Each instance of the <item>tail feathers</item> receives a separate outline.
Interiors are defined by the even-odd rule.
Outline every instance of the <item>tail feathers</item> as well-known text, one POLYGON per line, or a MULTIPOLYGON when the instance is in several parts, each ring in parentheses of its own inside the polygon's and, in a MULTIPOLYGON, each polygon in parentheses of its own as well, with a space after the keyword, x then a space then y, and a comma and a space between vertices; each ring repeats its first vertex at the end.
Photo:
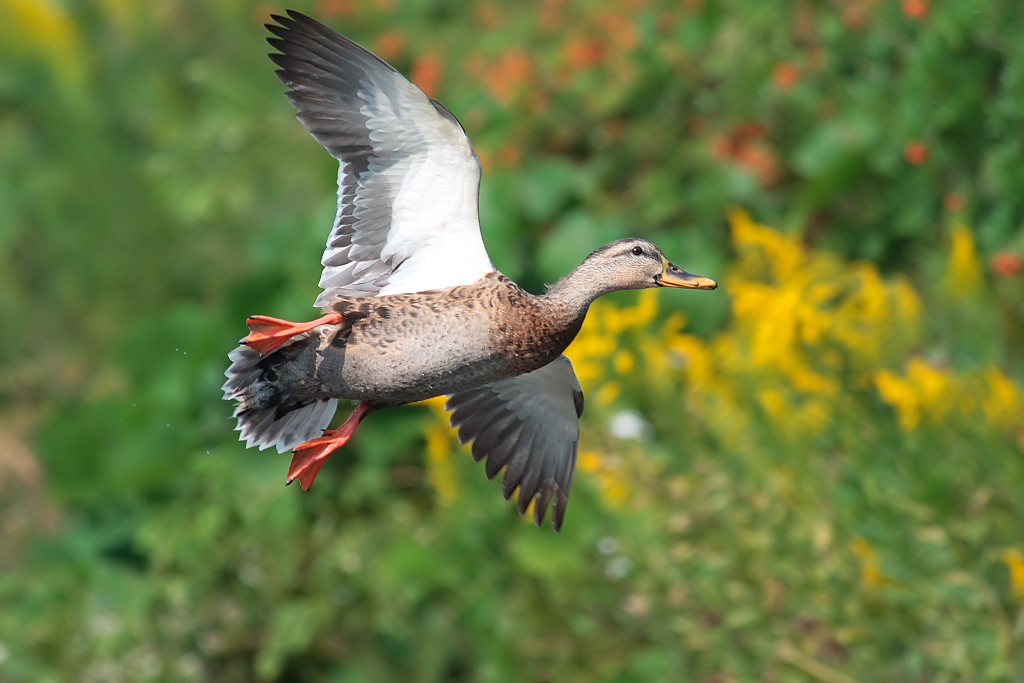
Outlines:
POLYGON ((232 363, 224 373, 227 379, 222 388, 224 400, 242 399, 247 389, 260 377, 261 371, 256 365, 261 359, 260 353, 244 345, 236 348, 227 355, 232 363))
POLYGON ((275 408, 252 411, 238 417, 238 424, 235 430, 241 431, 240 440, 245 441, 247 447, 257 446, 261 450, 276 446, 277 450, 282 453, 293 449, 301 444, 321 436, 331 421, 337 407, 337 398, 324 401, 318 401, 289 412, 279 419, 275 419, 275 408))
POLYGON ((225 374, 227 380, 222 387, 225 400, 236 400, 238 404, 233 414, 238 420, 236 430, 241 432, 240 440, 245 441, 247 447, 255 446, 262 450, 272 447, 283 453, 305 442, 320 436, 329 424, 336 410, 338 399, 316 401, 279 415, 282 406, 276 404, 264 407, 251 406, 250 402, 253 386, 260 378, 263 370, 257 365, 262 357, 255 349, 241 345, 228 355, 232 362, 225 374))

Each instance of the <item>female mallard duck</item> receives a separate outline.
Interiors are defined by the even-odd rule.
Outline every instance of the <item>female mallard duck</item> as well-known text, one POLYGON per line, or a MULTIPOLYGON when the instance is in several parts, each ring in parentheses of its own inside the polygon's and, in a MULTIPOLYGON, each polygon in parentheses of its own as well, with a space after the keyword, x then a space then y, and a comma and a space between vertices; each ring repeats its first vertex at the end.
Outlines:
POLYGON ((281 53, 270 55, 304 126, 340 162, 338 211, 323 258, 322 292, 315 303, 327 313, 310 323, 293 323, 264 316, 248 318, 250 333, 230 355, 224 398, 237 401, 238 429, 247 445, 294 452, 287 482, 297 479, 307 491, 326 459, 349 440, 360 421, 371 411, 448 394, 447 406, 463 443, 471 442, 474 459, 485 459, 489 479, 505 468, 504 497, 519 489, 518 509, 523 515, 532 499, 538 526, 554 497, 553 526, 561 528, 576 460, 583 395, 570 362, 562 353, 578 333, 591 302, 607 292, 663 286, 714 290, 715 281, 686 273, 668 261, 654 243, 631 237, 603 246, 540 297, 529 293, 495 270, 484 248, 478 218, 479 162, 462 127, 453 114, 372 53, 308 17, 292 11, 266 27, 276 36, 267 40, 281 53), (359 402, 340 429, 326 430, 340 398, 359 402))

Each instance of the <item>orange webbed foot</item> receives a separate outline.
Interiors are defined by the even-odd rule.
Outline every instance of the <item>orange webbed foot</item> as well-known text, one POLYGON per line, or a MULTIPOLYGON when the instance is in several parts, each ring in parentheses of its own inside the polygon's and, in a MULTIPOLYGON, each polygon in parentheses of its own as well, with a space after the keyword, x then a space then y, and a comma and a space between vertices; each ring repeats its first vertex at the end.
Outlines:
POLYGON ((251 333, 239 342, 256 350, 262 356, 268 355, 285 344, 295 336, 314 329, 322 325, 333 324, 339 324, 345 320, 344 316, 339 313, 331 313, 306 323, 296 323, 267 316, 258 315, 249 317, 246 321, 251 333))
POLYGON ((360 402, 342 426, 335 430, 326 430, 323 436, 301 444, 295 448, 286 483, 289 484, 298 479, 303 490, 308 491, 318 473, 330 455, 348 443, 360 421, 374 409, 368 402, 360 402))

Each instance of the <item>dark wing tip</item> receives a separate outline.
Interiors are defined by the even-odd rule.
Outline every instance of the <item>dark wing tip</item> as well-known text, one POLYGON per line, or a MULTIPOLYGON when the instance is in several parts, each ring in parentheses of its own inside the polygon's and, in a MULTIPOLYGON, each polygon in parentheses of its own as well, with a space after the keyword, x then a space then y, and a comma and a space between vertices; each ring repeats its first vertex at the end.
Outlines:
MULTIPOLYGON (((289 33, 302 33, 308 35, 312 33, 320 33, 328 36, 334 34, 333 30, 308 16, 294 10, 285 10, 289 17, 273 14, 269 17, 276 23, 264 23, 265 28, 279 38, 287 38, 289 33)), ((274 40, 268 37, 268 41, 274 40)))
POLYGON ((555 500, 552 513, 552 526, 556 532, 560 532, 561 530, 568 502, 568 492, 564 490, 556 484, 555 489, 555 500))
POLYGON ((560 361, 530 373, 450 395, 446 404, 452 426, 458 429, 461 443, 471 443, 474 460, 485 461, 485 471, 489 479, 503 472, 502 495, 507 501, 517 492, 516 509, 522 515, 531 517, 538 527, 542 527, 550 509, 552 525, 557 533, 562 528, 578 452, 579 426, 578 417, 582 410, 583 397, 569 361, 563 356, 560 361), (553 415, 522 409, 521 397, 533 397, 535 406, 538 390, 551 408, 553 415))
POLYGON ((534 504, 534 521, 537 527, 542 527, 549 506, 553 488, 550 484, 542 487, 535 497, 534 504))
MULTIPOLYGON (((271 19, 276 23, 265 23, 263 27, 273 35, 266 38, 267 41, 273 48, 284 52, 284 46, 288 38, 289 34, 295 30, 295 23, 290 19, 277 15, 271 15, 271 19)), ((273 57, 273 53, 269 56, 273 57)))
POLYGON ((270 18, 274 23, 268 23, 264 24, 265 28, 274 33, 280 35, 290 30, 295 30, 296 27, 302 24, 309 26, 322 26, 318 22, 307 16, 295 10, 287 9, 285 11, 288 17, 277 14, 271 14, 270 18))
POLYGON ((567 507, 569 490, 572 482, 573 466, 575 459, 575 443, 569 456, 559 455, 555 461, 558 471, 554 473, 544 472, 541 478, 535 468, 547 464, 536 460, 537 453, 531 452, 519 462, 508 462, 502 467, 504 474, 502 493, 506 501, 518 492, 516 507, 521 516, 526 516, 532 502, 534 506, 533 518, 536 525, 541 528, 549 508, 552 509, 552 526, 556 532, 560 532, 567 507), (552 473, 554 478, 548 478, 552 473))
POLYGON ((328 45, 357 54, 384 68, 388 72, 398 74, 397 70, 373 52, 318 21, 300 12, 290 9, 285 11, 289 16, 271 15, 271 19, 277 23, 267 23, 263 26, 276 37, 266 38, 276 49, 287 52, 283 46, 296 41, 295 35, 306 38, 321 45, 328 45), (275 44, 276 40, 282 44, 275 44))

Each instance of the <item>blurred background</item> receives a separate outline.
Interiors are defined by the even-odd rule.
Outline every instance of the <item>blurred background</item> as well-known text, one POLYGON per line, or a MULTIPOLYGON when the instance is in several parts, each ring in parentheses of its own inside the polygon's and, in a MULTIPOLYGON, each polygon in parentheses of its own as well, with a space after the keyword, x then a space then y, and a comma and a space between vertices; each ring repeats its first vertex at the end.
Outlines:
POLYGON ((287 6, 242 0, 0 0, 0 681, 795 681, 1024 681, 1024 43, 1020 0, 683 0, 544 0, 516 5, 489 0, 294 0, 292 5, 351 36, 394 64, 461 118, 485 167, 481 203, 485 238, 496 265, 536 293, 563 275, 595 247, 628 234, 651 238, 683 268, 720 280, 718 292, 622 292, 599 303, 570 353, 589 396, 575 486, 562 534, 523 521, 454 438, 438 402, 374 414, 320 475, 311 493, 283 486, 289 456, 243 449, 219 391, 227 358, 251 313, 312 320, 322 247, 334 213, 336 164, 295 120, 268 58, 263 23, 287 6))

